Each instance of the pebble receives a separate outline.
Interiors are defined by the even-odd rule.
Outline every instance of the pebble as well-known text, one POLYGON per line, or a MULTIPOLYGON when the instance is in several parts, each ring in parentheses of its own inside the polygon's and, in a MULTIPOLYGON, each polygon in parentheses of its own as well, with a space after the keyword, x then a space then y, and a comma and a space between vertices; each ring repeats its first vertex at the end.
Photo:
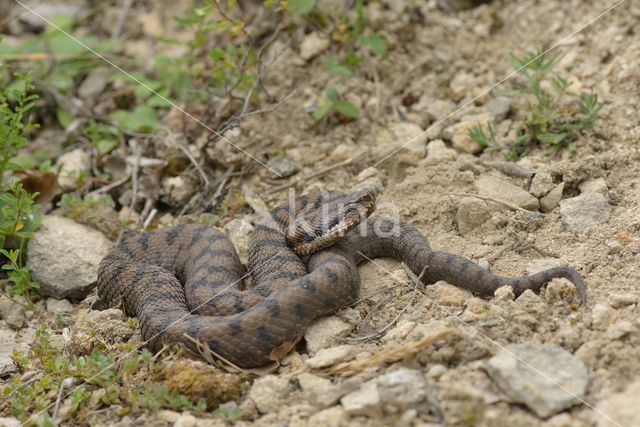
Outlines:
POLYGON ((357 349, 351 345, 341 345, 335 347, 322 349, 317 352, 315 356, 306 361, 307 366, 315 369, 319 369, 334 365, 351 359, 357 349))
POLYGON ((24 298, 17 297, 13 297, 13 299, 23 304, 20 304, 11 300, 7 297, 3 295, 0 295, 0 318, 5 320, 5 321, 12 329, 19 330, 25 326, 25 314, 27 310, 26 306, 27 302, 24 298))
POLYGON ((495 122, 501 122, 506 118, 510 111, 513 103, 513 99, 509 97, 503 96, 497 96, 497 97, 490 99, 483 107, 484 110, 491 114, 495 122))
POLYGON ((450 162, 455 161, 458 155, 457 151, 447 147, 445 143, 441 139, 437 139, 430 142, 426 147, 427 155, 426 159, 421 163, 427 166, 431 166, 450 162))
POLYGON ((559 267, 563 267, 566 265, 560 259, 556 258, 540 258, 532 261, 527 265, 526 270, 527 275, 531 275, 549 269, 559 267))
POLYGON ((373 380, 363 383, 360 388, 348 394, 340 399, 341 404, 346 412, 351 415, 366 415, 372 417, 381 416, 381 399, 378 390, 378 386, 376 380, 373 380))
POLYGON ((453 77, 450 82, 449 87, 451 91, 453 99, 457 100, 461 99, 470 93, 476 84, 474 76, 468 73, 464 72, 460 72, 453 77))
POLYGON ((19 427, 23 425, 17 418, 11 417, 0 417, 0 426, 5 427, 19 427))
POLYGON ((401 122, 391 123, 386 129, 381 130, 376 137, 374 154, 379 157, 382 158, 390 154, 399 149, 390 159, 395 159, 395 163, 404 162, 415 165, 426 156, 426 149, 427 135, 423 133, 423 129, 419 126, 413 123, 401 122))
POLYGON ((19 21, 28 25, 33 30, 39 33, 44 29, 48 22, 55 21, 57 16, 63 16, 75 19, 75 15, 82 13, 85 9, 86 5, 82 1, 55 2, 40 2, 28 5, 31 10, 24 9, 17 17, 19 21))
POLYGON ((183 205, 188 202, 191 197, 197 192, 197 182, 189 177, 183 176, 176 176, 174 177, 167 177, 162 180, 162 186, 163 200, 173 206, 178 206, 183 205))
POLYGON ((545 213, 550 212, 558 206, 562 198, 565 183, 561 181, 561 183, 548 192, 546 195, 540 198, 540 210, 545 213))
POLYGON ((334 148, 331 153, 330 157, 333 162, 341 162, 351 158, 355 157, 357 152, 357 148, 351 144, 341 143, 334 148))
POLYGON ((460 234, 464 235, 491 219, 492 215, 486 202, 476 198, 471 197, 467 198, 464 198, 459 202, 458 209, 456 213, 456 220, 460 234))
POLYGON ((56 168, 59 168, 57 180, 61 190, 68 191, 77 189, 80 185, 79 175, 90 171, 91 165, 91 161, 89 156, 85 150, 79 148, 63 154, 58 158, 56 168))
POLYGON ((308 373, 303 373, 298 376, 298 381, 308 403, 316 407, 325 408, 336 404, 340 398, 356 389, 360 386, 360 380, 354 378, 343 380, 339 383, 333 384, 331 380, 308 373))
POLYGON ((474 118, 462 121, 452 126, 450 130, 451 132, 451 141, 454 148, 461 152, 475 154, 483 151, 486 147, 470 137, 469 131, 476 126, 480 126, 487 136, 489 133, 489 124, 493 118, 488 114, 483 114, 474 117, 474 118))
POLYGON ((474 184, 479 195, 507 202, 528 210, 537 210, 539 205, 538 199, 533 196, 526 191, 504 180, 488 175, 483 175, 474 184))
POLYGON ((309 328, 306 331, 304 337, 307 345, 307 349, 312 353, 315 353, 322 349, 330 346, 335 343, 338 339, 345 337, 352 329, 353 326, 336 316, 329 316, 320 319, 311 324, 309 328))
POLYGON ((577 185, 582 194, 583 193, 592 192, 596 193, 600 193, 606 195, 608 191, 608 187, 604 178, 595 178, 597 179, 586 180, 577 185))
POLYGON ((553 181, 551 174, 547 171, 543 171, 535 174, 532 179, 529 191, 532 195, 538 198, 545 196, 550 191, 555 187, 553 181))
POLYGON ((97 67, 92 69, 84 80, 83 80, 78 89, 78 96, 86 102, 92 103, 94 98, 101 94, 104 90, 109 81, 109 78, 113 72, 113 69, 109 67, 97 67))
POLYGON ((514 401, 525 405, 540 417, 547 418, 568 408, 580 403, 580 399, 584 398, 589 379, 589 372, 586 365, 561 347, 554 344, 528 344, 511 344, 506 346, 506 351, 502 351, 488 361, 486 368, 489 375, 502 391, 514 401), (539 373, 542 372, 572 394, 559 387, 544 376, 539 373), (525 361, 537 369, 534 370, 519 360, 525 361))
POLYGON ((352 191, 356 192, 357 191, 363 191, 372 192, 377 195, 381 193, 384 189, 384 185, 381 179, 377 176, 373 176, 362 181, 356 184, 352 187, 352 191))
POLYGON ((633 304, 637 304, 639 301, 638 295, 630 292, 621 293, 617 292, 618 293, 613 293, 608 296, 607 301, 610 306, 615 309, 619 309, 633 304))
POLYGON ((54 298, 48 298, 46 302, 46 307, 49 312, 53 314, 61 314, 68 313, 72 312, 74 308, 72 304, 68 300, 64 299, 59 300, 54 298))
POLYGON ((279 408, 283 405, 291 390, 291 385, 288 379, 275 376, 276 375, 268 375, 256 380, 249 391, 248 398, 252 400, 260 413, 264 413, 277 412, 279 408))
POLYGON ((608 417, 612 417, 616 424, 631 427, 640 426, 640 412, 638 409, 640 406, 640 380, 637 380, 627 386, 625 390, 611 395, 597 404, 596 407, 601 413, 608 415, 606 417, 596 413, 593 413, 594 420, 597 420, 597 427, 608 427, 614 425, 608 417))
POLYGON ((309 418, 308 426, 325 427, 344 427, 348 426, 348 414, 344 410, 344 409, 338 406, 336 406, 316 413, 309 418))
POLYGON ((456 104, 449 100, 437 99, 439 100, 432 100, 428 98, 425 111, 431 121, 438 121, 443 119, 450 114, 456 109, 456 104))
POLYGON ((13 373, 18 372, 18 368, 15 364, 12 358, 14 350, 20 353, 26 353, 30 346, 25 342, 21 342, 16 333, 4 327, 0 327, 0 343, 3 343, 0 347, 0 378, 3 378, 8 375, 13 373))
POLYGON ((240 219, 233 219, 224 225, 224 233, 232 242, 240 259, 243 264, 248 264, 250 245, 251 247, 251 237, 255 227, 250 223, 240 219))
POLYGON ((330 40, 326 37, 317 32, 312 32, 305 37, 300 44, 300 56, 305 60, 309 60, 317 56, 328 48, 330 44, 330 40))
POLYGON ((620 320, 606 329, 606 335, 609 339, 616 340, 620 339, 628 335, 635 334, 639 333, 639 329, 635 326, 628 320, 620 320))
POLYGON ((600 193, 590 192, 585 192, 576 197, 564 200, 560 202, 560 214, 563 223, 568 230, 576 234, 583 233, 601 224, 608 222, 611 216, 612 208, 609 204, 605 196, 600 193))
POLYGON ((70 219, 51 215, 45 215, 40 226, 28 243, 28 252, 32 279, 40 284, 40 290, 43 295, 50 296, 60 299, 83 299, 91 290, 96 280, 98 267, 100 262, 111 248, 112 244, 103 234, 92 228, 77 223, 70 219))
POLYGON ((617 317, 614 311, 610 306, 605 303, 599 302, 594 305, 591 311, 592 319, 592 325, 593 329, 600 330, 606 330, 613 322, 617 317))
POLYGON ((267 166, 274 170, 284 178, 291 176, 295 174, 300 170, 300 166, 291 158, 287 156, 281 156, 272 158, 267 162, 267 166))
POLYGON ((437 303, 446 306, 460 306, 464 305, 465 301, 471 297, 471 294, 463 289, 442 281, 441 281, 429 286, 430 290, 435 293, 437 303))
POLYGON ((513 290, 511 286, 503 286, 499 288, 494 292, 494 296, 497 301, 512 301, 515 299, 515 295, 513 290))
POLYGON ((400 320, 396 326, 392 328, 386 333, 382 339, 383 343, 395 342, 404 340, 411 331, 415 328, 416 324, 415 322, 406 320, 400 320))

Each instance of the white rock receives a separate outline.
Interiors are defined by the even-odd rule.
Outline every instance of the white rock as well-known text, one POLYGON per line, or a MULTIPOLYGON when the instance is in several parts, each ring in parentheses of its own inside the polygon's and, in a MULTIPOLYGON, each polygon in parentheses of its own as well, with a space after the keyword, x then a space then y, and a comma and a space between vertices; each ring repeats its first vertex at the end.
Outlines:
POLYGON ((352 188, 352 192, 360 191, 364 191, 371 192, 375 194, 380 194, 384 190, 384 186, 382 181, 378 176, 373 176, 362 181, 356 184, 352 188))
POLYGON ((333 405, 337 403, 341 397, 359 387, 359 381, 354 378, 348 379, 334 385, 330 380, 308 373, 302 373, 297 378, 304 395, 308 403, 316 407, 325 408, 333 405))
POLYGON ((300 166, 290 157, 286 156, 279 156, 270 159, 267 163, 267 166, 276 171, 283 178, 291 176, 295 174, 300 170, 300 166))
POLYGON ((614 340, 618 340, 628 335, 635 334, 639 333, 639 329, 635 326, 628 320, 618 320, 617 322, 608 327, 606 331, 606 335, 609 339, 614 340))
POLYGON ((317 32, 313 32, 304 37, 300 45, 300 56, 305 60, 309 60, 315 57, 324 51, 328 48, 330 44, 330 40, 326 37, 317 32))
POLYGON ((305 333, 304 337, 309 351, 315 353, 324 348, 328 347, 333 344, 339 339, 344 337, 352 331, 352 326, 348 323, 335 316, 329 316, 320 319, 312 323, 305 333))
POLYGON ((485 135, 489 135, 489 124, 491 123, 492 117, 488 114, 483 114, 471 119, 462 121, 456 124, 451 127, 451 141, 454 148, 461 152, 475 154, 482 151, 487 147, 472 139, 468 132, 474 127, 479 126, 484 131, 485 135))
POLYGON ((15 364, 12 358, 13 352, 16 351, 22 354, 26 353, 28 351, 29 347, 28 343, 24 342, 18 337, 16 333, 6 328, 0 327, 0 347, 0 377, 4 378, 5 376, 18 371, 18 367, 15 364))
POLYGON ((450 82, 449 87, 455 100, 459 100, 465 96, 470 94, 475 85, 475 79, 473 75, 464 72, 460 72, 453 77, 450 82))
POLYGON ((561 183, 548 192, 546 195, 540 198, 540 210, 545 213, 550 212, 558 206, 562 198, 565 183, 561 181, 561 183))
POLYGON ((344 427, 348 426, 348 414, 340 406, 336 406, 316 413, 309 418, 308 426, 325 427, 344 427))
POLYGON ((607 417, 611 417, 616 424, 631 427, 635 427, 640 426, 640 412, 638 409, 640 406, 640 379, 630 383, 624 391, 609 396, 597 404, 596 407, 601 414, 606 414, 606 417, 599 414, 593 413, 593 417, 597 422, 597 427, 608 427, 613 425, 612 420, 607 417))
POLYGON ((592 318, 592 323, 593 329, 600 330, 606 330, 615 320, 617 316, 614 310, 605 303, 596 303, 593 307, 591 312, 592 318))
POLYGON ((563 223, 569 231, 577 234, 585 232, 601 224, 608 222, 611 215, 612 209, 605 196, 600 193, 589 192, 585 192, 576 197, 560 201, 560 213, 563 223))
POLYGON ((588 180, 581 182, 578 186, 579 190, 583 193, 591 192, 600 193, 606 195, 608 191, 608 187, 604 178, 598 178, 594 179, 588 180))
POLYGON ((237 252, 242 263, 246 265, 248 263, 249 251, 251 244, 251 239, 254 228, 252 224, 246 221, 239 219, 234 219, 223 226, 225 235, 229 238, 234 245, 237 252))
POLYGON ((509 286, 502 286, 495 291, 494 294, 495 299, 499 301, 512 301, 515 299, 515 295, 513 289, 509 286))
POLYGON ((534 196, 539 198, 545 195, 554 188, 553 179, 551 175, 548 171, 542 171, 535 174, 532 179, 529 192, 534 196))
POLYGON ((481 225, 492 217, 490 210, 485 201, 476 198, 468 197, 469 198, 464 198, 459 202, 458 209, 456 213, 456 220, 460 234, 464 235, 481 225))
POLYGON ((82 149, 76 149, 60 156, 57 161, 57 167, 59 167, 59 173, 57 178, 59 186, 66 191, 78 189, 80 183, 78 178, 80 174, 89 172, 91 167, 91 163, 89 155, 82 149))
POLYGON ((638 295, 630 292, 625 292, 623 293, 617 292, 609 295, 607 299, 608 304, 613 308, 617 309, 634 304, 636 304, 640 301, 638 295))
POLYGON ((19 427, 23 425, 19 420, 13 417, 0 417, 0 427, 19 427))
POLYGON ((460 306, 464 305, 464 302, 472 296, 470 292, 450 284, 443 281, 441 281, 434 284, 429 287, 435 293, 438 304, 446 306, 460 306))
POLYGON ((173 177, 167 177, 162 180, 162 190, 165 200, 172 205, 182 205, 188 202, 190 198, 194 195, 197 190, 197 182, 190 178, 185 176, 177 176, 173 177))
POLYGON ((277 412, 280 407, 284 404, 291 390, 291 386, 288 379, 279 377, 272 375, 268 375, 256 380, 249 392, 248 397, 255 403, 258 410, 263 413, 277 412))
POLYGON ((372 417, 381 415, 381 398, 378 390, 378 386, 376 380, 372 380, 365 383, 357 390, 350 393, 343 397, 340 401, 345 411, 351 415, 366 415, 372 417))
POLYGON ((510 112, 513 101, 513 99, 509 97, 503 96, 498 96, 491 99, 485 104, 484 103, 483 109, 490 113, 493 117, 496 122, 500 122, 505 119, 509 112, 510 112))
POLYGON ((589 372, 587 366, 561 347, 551 344, 512 344, 506 346, 506 351, 502 351, 487 362, 486 369, 490 376, 502 391, 516 402, 524 404, 532 410, 540 417, 546 418, 582 402, 580 399, 584 398, 589 379, 589 372))
POLYGON ((483 175, 474 184, 475 188, 481 196, 488 197, 507 202, 525 209, 532 210, 537 210, 539 206, 538 200, 526 191, 504 180, 488 175, 483 175))
POLYGON ((306 361, 307 366, 316 369, 318 369, 330 366, 349 360, 356 353, 356 348, 351 345, 341 345, 335 347, 322 349, 318 351, 316 355, 306 361))
POLYGON ((46 302, 46 307, 48 311, 54 314, 59 314, 68 313, 72 312, 74 308, 72 304, 68 300, 64 299, 60 300, 53 298, 49 298, 46 302))
POLYGON ((426 105, 425 112, 426 112, 430 120, 435 122, 443 119, 456 110, 456 104, 450 100, 444 99, 440 99, 434 100, 430 97, 423 97, 418 103, 422 105, 425 101, 426 105))
POLYGON ((355 157, 357 152, 357 147, 351 144, 341 143, 336 146, 331 152, 330 157, 333 162, 341 162, 351 158, 355 157))
POLYGON ((70 298, 75 299, 82 299, 88 294, 96 280, 98 267, 100 262, 111 248, 112 244, 103 234, 96 230, 62 217, 48 215, 43 217, 41 225, 30 240, 28 244, 28 250, 30 269, 33 280, 39 283, 41 292, 45 295, 52 296, 58 299, 70 298))
POLYGON ((430 166, 439 164, 448 163, 456 160, 458 153, 454 149, 448 148, 445 144, 443 140, 437 139, 429 143, 426 148, 427 152, 427 157, 423 162, 426 166, 430 166))
POLYGON ((394 156, 399 156, 406 161, 416 164, 420 160, 426 156, 426 145, 427 137, 422 128, 414 123, 397 122, 391 124, 379 132, 376 138, 376 154, 380 156, 385 156, 391 154, 396 150, 400 149, 394 156))
POLYGON ((383 411, 387 414, 395 414, 402 413, 407 410, 416 409, 421 413, 425 413, 437 411, 438 406, 435 394, 435 387, 420 371, 402 367, 378 378, 377 382, 378 392, 380 398, 383 406, 383 411))
POLYGON ((15 302, 4 295, 0 295, 0 318, 5 320, 8 326, 9 326, 13 329, 18 330, 22 328, 25 324, 25 313, 27 310, 26 306, 27 302, 24 298, 14 297, 15 302))
POLYGON ((404 340, 407 335, 415 328, 416 324, 414 321, 400 320, 397 325, 388 331, 382 339, 382 342, 389 343, 387 342, 399 341, 404 340))

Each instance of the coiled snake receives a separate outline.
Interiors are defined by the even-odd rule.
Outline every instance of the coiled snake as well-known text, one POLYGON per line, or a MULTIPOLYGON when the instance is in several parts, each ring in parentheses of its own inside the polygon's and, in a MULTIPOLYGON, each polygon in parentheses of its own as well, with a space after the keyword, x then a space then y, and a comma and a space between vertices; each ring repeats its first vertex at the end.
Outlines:
POLYGON ((441 280, 482 295, 490 295, 501 286, 511 286, 516 296, 528 289, 536 291, 553 278, 567 278, 576 286, 581 302, 585 301, 586 291, 580 275, 571 267, 553 268, 530 276, 514 278, 498 276, 463 257, 431 249, 425 237, 409 224, 392 218, 367 218, 374 208, 373 196, 367 193, 354 193, 346 196, 334 194, 297 197, 291 210, 286 205, 272 210, 256 228, 249 256, 249 269, 257 286, 244 290, 245 271, 231 242, 219 230, 199 225, 179 225, 168 229, 144 233, 113 248, 100 264, 98 275, 98 296, 108 307, 122 303, 126 313, 139 318, 143 338, 154 351, 166 343, 181 343, 193 351, 199 351, 190 337, 208 346, 210 350, 241 367, 259 367, 280 359, 299 341, 310 322, 349 304, 356 300, 360 282, 357 265, 366 259, 378 257, 391 257, 402 260, 426 285, 441 280))

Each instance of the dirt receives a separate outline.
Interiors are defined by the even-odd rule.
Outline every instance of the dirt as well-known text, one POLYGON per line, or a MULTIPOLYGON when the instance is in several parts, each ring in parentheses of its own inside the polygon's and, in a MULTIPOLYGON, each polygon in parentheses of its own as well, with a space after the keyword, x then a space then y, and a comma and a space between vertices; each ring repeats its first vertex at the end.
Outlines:
MULTIPOLYGON (((249 173, 231 182, 229 193, 248 186, 271 205, 287 200, 287 191, 267 192, 286 182, 297 182, 300 194, 319 189, 344 190, 362 182, 362 173, 378 177, 384 186, 378 197, 379 212, 398 214, 425 234, 434 248, 462 255, 487 265, 492 272, 513 276, 526 275, 536 262, 556 262, 574 267, 583 276, 589 293, 586 305, 580 307, 569 283, 558 279, 536 299, 503 300, 478 298, 443 283, 414 292, 399 263, 384 259, 362 266, 361 301, 337 315, 355 327, 344 342, 353 343, 362 354, 374 354, 390 346, 384 339, 355 343, 348 339, 373 333, 391 324, 392 333, 410 322, 423 326, 441 320, 455 327, 460 337, 395 363, 422 370, 435 382, 446 425, 599 426, 612 425, 593 407, 627 388, 640 377, 640 326, 638 304, 640 273, 640 129, 638 125, 640 81, 640 5, 628 0, 604 15, 598 16, 616 2, 537 0, 494 2, 455 13, 440 10, 434 1, 374 1, 366 7, 371 27, 386 38, 390 52, 382 59, 366 58, 356 75, 346 79, 329 72, 319 58, 304 62, 298 48, 306 33, 299 26, 279 37, 268 53, 274 56, 264 83, 273 99, 288 99, 272 111, 243 119, 233 139, 251 154, 262 160, 286 154, 301 167, 298 173, 282 181, 253 160, 244 160, 249 173), (517 163, 533 172, 549 168, 556 184, 564 182, 563 200, 580 194, 579 184, 602 177, 607 187, 602 190, 613 211, 609 220, 580 235, 567 231, 558 208, 538 217, 489 202, 490 219, 463 235, 459 231, 456 215, 464 194, 476 194, 474 184, 480 175, 499 174, 486 162, 503 160, 500 151, 475 155, 458 153, 455 160, 429 164, 413 151, 402 150, 379 163, 386 149, 407 143, 384 136, 384 132, 398 123, 411 122, 427 130, 428 141, 442 138, 450 148, 445 129, 467 114, 484 112, 484 104, 513 87, 514 77, 509 55, 556 45, 565 53, 555 71, 571 77, 582 90, 593 90, 606 102, 593 129, 580 134, 575 152, 564 150, 550 157, 537 147, 517 163), (560 344, 589 367, 590 382, 583 402, 547 420, 538 418, 524 406, 512 403, 495 386, 480 365, 506 344, 526 342, 560 344), (351 122, 333 117, 317 123, 307 111, 329 86, 334 86, 360 109, 360 118, 351 122), (354 162, 310 179, 303 179, 351 156, 354 162), (452 107, 436 117, 426 111, 439 100, 452 107), (616 324, 628 327, 626 334, 614 334, 616 324), (620 296, 635 297, 635 302, 619 304, 620 296), (402 105, 409 95, 417 101, 408 107, 402 105), (335 154, 339 145, 348 153, 344 158, 335 154), (487 322, 498 317, 503 320, 489 327, 487 322), (435 365, 444 373, 433 374, 435 365)), ((321 409, 309 405, 296 383, 300 367, 296 360, 306 358, 304 345, 274 374, 291 380, 294 390, 281 399, 278 410, 261 415, 247 398, 239 403, 245 414, 237 425, 312 425, 321 409)), ((321 422, 355 425, 435 425, 435 417, 420 414, 405 424, 397 417, 380 418, 343 414, 339 401, 321 422)), ((145 12, 167 21, 173 6, 160 1, 132 11, 133 16, 145 12)), ((176 417, 147 413, 135 422, 171 424, 176 417)), ((215 148, 224 160, 239 155, 233 148, 220 141, 215 148)), ((394 368, 382 366, 356 376, 361 382, 394 368)), ((502 176, 511 183, 528 190, 527 179, 502 176)), ((514 112, 494 126, 510 130, 514 112)), ((114 423, 119 417, 105 417, 104 423, 114 423)), ((617 413, 605 414, 616 421, 617 413)))

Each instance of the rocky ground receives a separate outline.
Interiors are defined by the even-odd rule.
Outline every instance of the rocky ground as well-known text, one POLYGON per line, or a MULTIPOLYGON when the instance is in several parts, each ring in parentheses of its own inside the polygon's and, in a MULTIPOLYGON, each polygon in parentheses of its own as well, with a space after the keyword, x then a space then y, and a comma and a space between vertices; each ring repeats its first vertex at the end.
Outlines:
MULTIPOLYGON (((433 248, 463 255, 500 274, 518 276, 561 265, 571 265, 583 275, 588 291, 587 304, 580 306, 574 287, 564 279, 555 279, 538 296, 528 290, 516 299, 510 289, 499 289, 493 298, 483 299, 443 282, 417 288, 396 261, 380 260, 361 266, 362 294, 355 304, 315 323, 306 333, 303 341, 275 372, 257 377, 226 373, 167 351, 159 357, 172 373, 191 372, 211 382, 193 395, 203 397, 213 389, 229 391, 214 400, 225 410, 212 412, 140 409, 125 413, 119 404, 98 403, 80 417, 57 420, 62 424, 131 425, 424 426, 428 425, 591 426, 640 426, 640 362, 637 356, 640 349, 640 164, 638 114, 640 87, 640 5, 628 0, 572 37, 565 38, 616 3, 548 0, 490 3, 456 11, 457 2, 387 0, 366 4, 370 25, 387 39, 388 53, 380 59, 365 61, 360 75, 346 80, 328 71, 319 58, 333 48, 322 32, 295 25, 269 47, 274 58, 264 82, 273 98, 287 100, 271 111, 247 117, 224 135, 287 177, 280 179, 221 140, 206 152, 220 161, 220 171, 203 171, 217 178, 226 172, 223 166, 245 161, 241 174, 231 177, 223 187, 228 201, 243 191, 248 203, 226 211, 220 223, 244 257, 261 198, 271 207, 286 200, 288 182, 304 193, 320 189, 368 188, 378 192, 378 212, 397 214, 428 236, 433 248), (511 78, 491 91, 485 90, 511 72, 509 55, 559 43, 564 53, 556 71, 570 77, 575 90, 593 90, 606 102, 593 129, 580 134, 574 151, 564 149, 551 156, 536 147, 515 163, 505 162, 500 150, 487 150, 468 136, 469 127, 491 122, 499 143, 515 138, 518 113, 515 99, 504 95, 518 77, 511 78), (361 112, 357 120, 327 119, 318 123, 308 112, 328 85, 337 87, 361 112)), ((29 379, 14 362, 13 351, 27 353, 41 324, 49 326, 52 344, 64 350, 64 355, 83 354, 99 344, 111 349, 140 340, 136 326, 118 310, 92 311, 97 266, 117 235, 110 223, 78 211, 59 209, 48 213, 28 248, 31 272, 45 296, 33 308, 0 298, 0 369, 3 386, 29 379)), ((141 35, 126 46, 128 55, 140 54, 142 62, 163 47, 153 42, 172 30, 169 17, 185 6, 158 1, 132 8, 129 20, 144 23, 141 35)), ((156 228, 187 220, 178 208, 194 200, 199 171, 192 167, 184 173, 158 179, 156 228)), ((100 218, 135 219, 149 213, 142 200, 128 209, 131 193, 127 183, 119 192, 118 212, 111 206, 100 207, 100 218)), ((86 145, 68 146, 57 158, 59 182, 67 170, 93 170, 86 145)), ((65 137, 63 129, 41 129, 39 141, 65 137)), ((154 141, 156 159, 163 159, 171 144, 154 141)), ((20 425, 5 407, 0 425, 20 425)), ((197 162, 204 150, 192 150, 197 162)), ((148 149, 143 158, 154 162, 148 149)))

